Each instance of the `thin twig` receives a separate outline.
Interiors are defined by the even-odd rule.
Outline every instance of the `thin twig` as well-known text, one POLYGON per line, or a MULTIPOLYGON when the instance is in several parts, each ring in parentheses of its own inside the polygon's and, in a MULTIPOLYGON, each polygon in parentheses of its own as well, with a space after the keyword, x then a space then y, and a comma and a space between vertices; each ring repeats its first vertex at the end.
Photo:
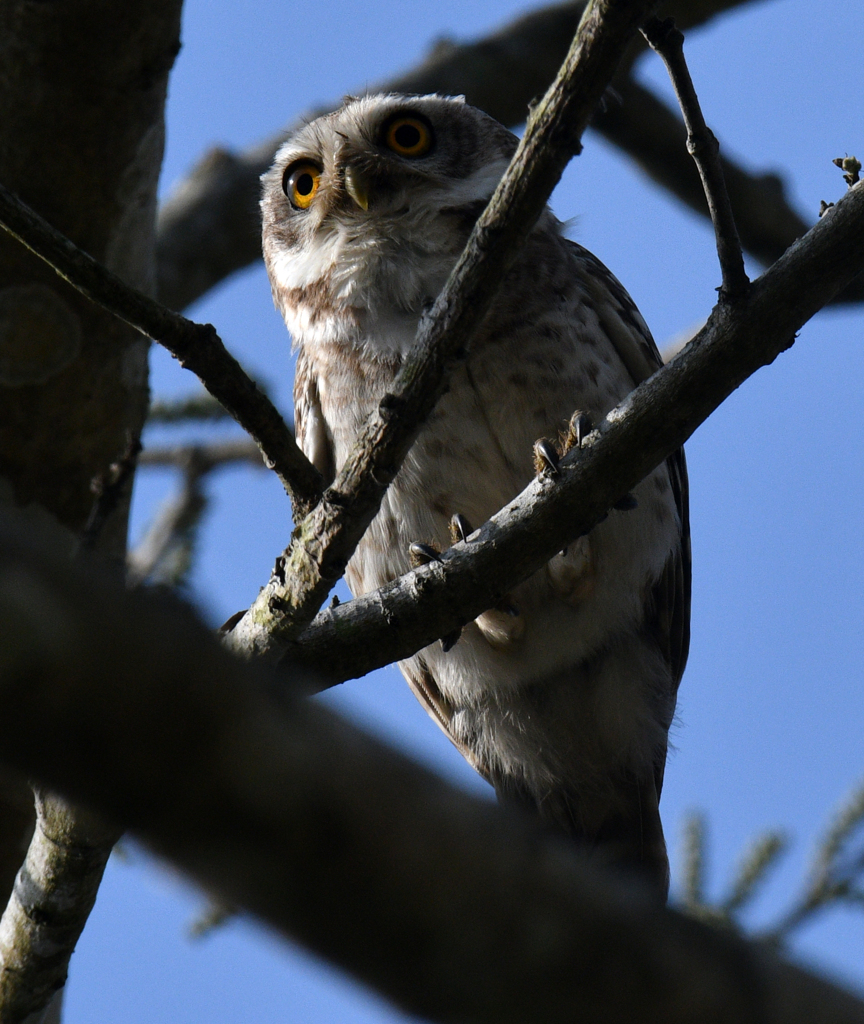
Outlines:
POLYGON ((0 184, 0 226, 43 260, 80 292, 170 351, 184 367, 195 373, 207 389, 255 440, 268 463, 274 470, 300 513, 305 513, 317 500, 322 488, 321 476, 300 450, 278 411, 225 348, 212 325, 195 323, 171 311, 125 283, 65 237, 6 188, 0 184))
POLYGON ((760 887, 767 878, 770 869, 776 865, 784 851, 788 848, 788 840, 781 832, 769 831, 756 838, 746 850, 729 893, 719 906, 719 910, 726 918, 731 920, 735 914, 751 903, 760 887))
POLYGON ((291 638, 314 617, 376 513, 384 493, 444 389, 452 368, 466 357, 469 346, 517 254, 521 242, 535 224, 570 158, 581 150, 581 137, 626 47, 655 4, 653 0, 597 0, 588 5, 568 55, 547 95, 534 107, 519 147, 484 213, 478 219, 464 252, 429 314, 421 320, 413 346, 393 386, 368 421, 335 482, 313 512, 296 529, 291 547, 280 558, 269 583, 228 637, 229 644, 260 655, 271 649, 273 637, 291 638))
POLYGON ((860 850, 844 864, 842 857, 852 837, 864 822, 864 783, 855 789, 835 817, 817 848, 807 886, 798 901, 780 921, 759 938, 776 945, 781 945, 787 941, 791 933, 816 914, 840 903, 859 903, 861 899, 860 885, 864 876, 864 850, 860 850))
MULTIPOLYGON (((231 418, 230 413, 209 393, 203 392, 200 394, 177 400, 154 400, 148 411, 147 423, 174 424, 192 420, 217 421, 231 418)), ((258 389, 263 391, 260 382, 256 382, 258 389)))
POLYGON ((245 463, 255 467, 264 468, 260 450, 254 443, 246 439, 153 447, 145 448, 139 457, 138 464, 141 468, 171 466, 183 469, 193 457, 204 472, 223 466, 240 463, 245 463))
POLYGON ((745 271, 740 242, 719 157, 719 143, 705 122, 684 55, 683 46, 684 37, 671 18, 661 20, 653 16, 643 28, 643 35, 665 63, 679 102, 687 131, 687 148, 698 168, 715 232, 717 251, 722 273, 721 300, 733 301, 746 294, 750 282, 745 271))
POLYGON ((706 857, 705 820, 703 815, 691 813, 686 820, 684 826, 683 872, 682 895, 683 903, 687 909, 697 909, 705 903, 705 865, 706 857))
POLYGON ((182 484, 178 492, 165 502, 142 540, 127 556, 127 580, 133 587, 148 581, 176 588, 182 585, 192 565, 192 552, 198 529, 207 504, 206 496, 202 485, 204 477, 215 465, 206 461, 197 448, 189 447, 183 451, 184 462, 174 463, 183 469, 182 484))

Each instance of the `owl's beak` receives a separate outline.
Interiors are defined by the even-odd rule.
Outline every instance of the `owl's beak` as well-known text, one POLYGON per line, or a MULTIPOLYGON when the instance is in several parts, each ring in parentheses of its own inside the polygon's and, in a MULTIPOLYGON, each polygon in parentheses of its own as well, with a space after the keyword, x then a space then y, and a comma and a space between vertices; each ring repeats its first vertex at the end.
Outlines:
POLYGON ((350 165, 347 165, 344 172, 344 178, 346 190, 350 196, 361 210, 367 211, 369 206, 368 191, 368 183, 364 175, 356 168, 350 165))

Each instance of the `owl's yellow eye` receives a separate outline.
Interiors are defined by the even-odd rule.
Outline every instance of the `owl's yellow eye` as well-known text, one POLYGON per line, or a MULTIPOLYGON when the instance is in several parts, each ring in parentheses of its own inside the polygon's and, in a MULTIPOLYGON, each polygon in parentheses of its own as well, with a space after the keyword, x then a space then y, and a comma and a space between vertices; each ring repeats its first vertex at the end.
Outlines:
POLYGON ((427 155, 432 148, 434 139, 431 127, 426 120, 415 116, 398 115, 385 124, 383 136, 384 144, 395 153, 403 157, 416 158, 427 155))
POLYGON ((286 170, 283 176, 283 190, 295 209, 304 210, 310 206, 319 188, 321 176, 321 170, 319 166, 307 160, 290 165, 286 170))

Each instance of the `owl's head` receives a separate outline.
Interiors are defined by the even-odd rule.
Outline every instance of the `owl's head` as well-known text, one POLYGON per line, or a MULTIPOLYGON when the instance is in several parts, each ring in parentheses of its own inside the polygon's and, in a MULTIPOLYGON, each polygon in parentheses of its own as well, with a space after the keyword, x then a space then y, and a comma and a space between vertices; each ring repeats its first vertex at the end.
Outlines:
POLYGON ((311 292, 328 304, 417 310, 439 291, 515 150, 517 139, 497 121, 457 97, 374 95, 347 101, 342 108, 304 126, 280 148, 273 167, 262 178, 263 249, 277 304, 295 303, 311 292))

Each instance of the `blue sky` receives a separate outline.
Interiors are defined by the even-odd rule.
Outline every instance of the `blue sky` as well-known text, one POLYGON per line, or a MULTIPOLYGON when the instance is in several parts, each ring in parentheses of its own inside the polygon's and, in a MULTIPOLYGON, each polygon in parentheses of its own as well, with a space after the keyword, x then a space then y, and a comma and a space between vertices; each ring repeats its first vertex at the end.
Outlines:
MULTIPOLYGON (((863 309, 823 313, 803 329, 796 345, 740 388, 688 443, 694 562, 693 638, 661 807, 675 871, 681 820, 694 808, 709 816, 711 890, 719 891, 748 839, 768 826, 786 829, 794 844, 753 913, 754 924, 776 920, 802 884, 808 853, 833 808, 864 775, 862 672, 864 660, 864 544, 860 527, 864 466, 859 429, 864 389, 863 309)), ((313 8, 271 0, 241 5, 222 0, 187 0, 183 44, 170 89, 164 191, 211 145, 244 148, 313 107, 412 65, 438 36, 471 39, 527 8, 510 0, 449 0, 433 4, 324 2, 313 8)), ((97 906, 72 963, 65 1022, 110 1021, 114 1024, 240 1024, 249 1020, 375 1022, 403 1020, 398 1012, 336 971, 241 919, 202 941, 190 942, 185 930, 202 906, 201 896, 131 843, 125 859, 112 858, 97 906)), ((831 158, 864 150, 859 70, 864 8, 834 0, 767 0, 724 17, 687 39, 687 52, 707 117, 726 151, 752 170, 781 172, 798 209, 815 221, 821 199, 835 200, 846 188, 831 158)), ((660 344, 706 317, 720 278, 708 225, 656 190, 600 138, 590 133, 552 200, 558 217, 572 221, 570 234, 602 258, 631 291, 660 344)), ((205 526, 192 595, 214 623, 250 602, 289 536, 288 507, 277 482, 261 471, 226 470, 211 483, 212 513, 205 526)), ((272 304, 260 265, 229 280, 190 312, 215 324, 232 352, 267 381, 284 409, 289 410, 292 370, 287 336, 272 304)), ((476 793, 487 791, 417 705, 395 668, 340 686, 326 701, 476 793)), ((794 953, 864 991, 864 913, 834 912, 799 934, 794 953)), ((150 473, 136 485, 133 537, 139 536, 172 483, 171 473, 150 473)), ((160 396, 187 393, 197 383, 158 351, 153 358, 153 389, 160 396)), ((655 57, 640 68, 642 78, 669 96, 665 73, 655 57)))

